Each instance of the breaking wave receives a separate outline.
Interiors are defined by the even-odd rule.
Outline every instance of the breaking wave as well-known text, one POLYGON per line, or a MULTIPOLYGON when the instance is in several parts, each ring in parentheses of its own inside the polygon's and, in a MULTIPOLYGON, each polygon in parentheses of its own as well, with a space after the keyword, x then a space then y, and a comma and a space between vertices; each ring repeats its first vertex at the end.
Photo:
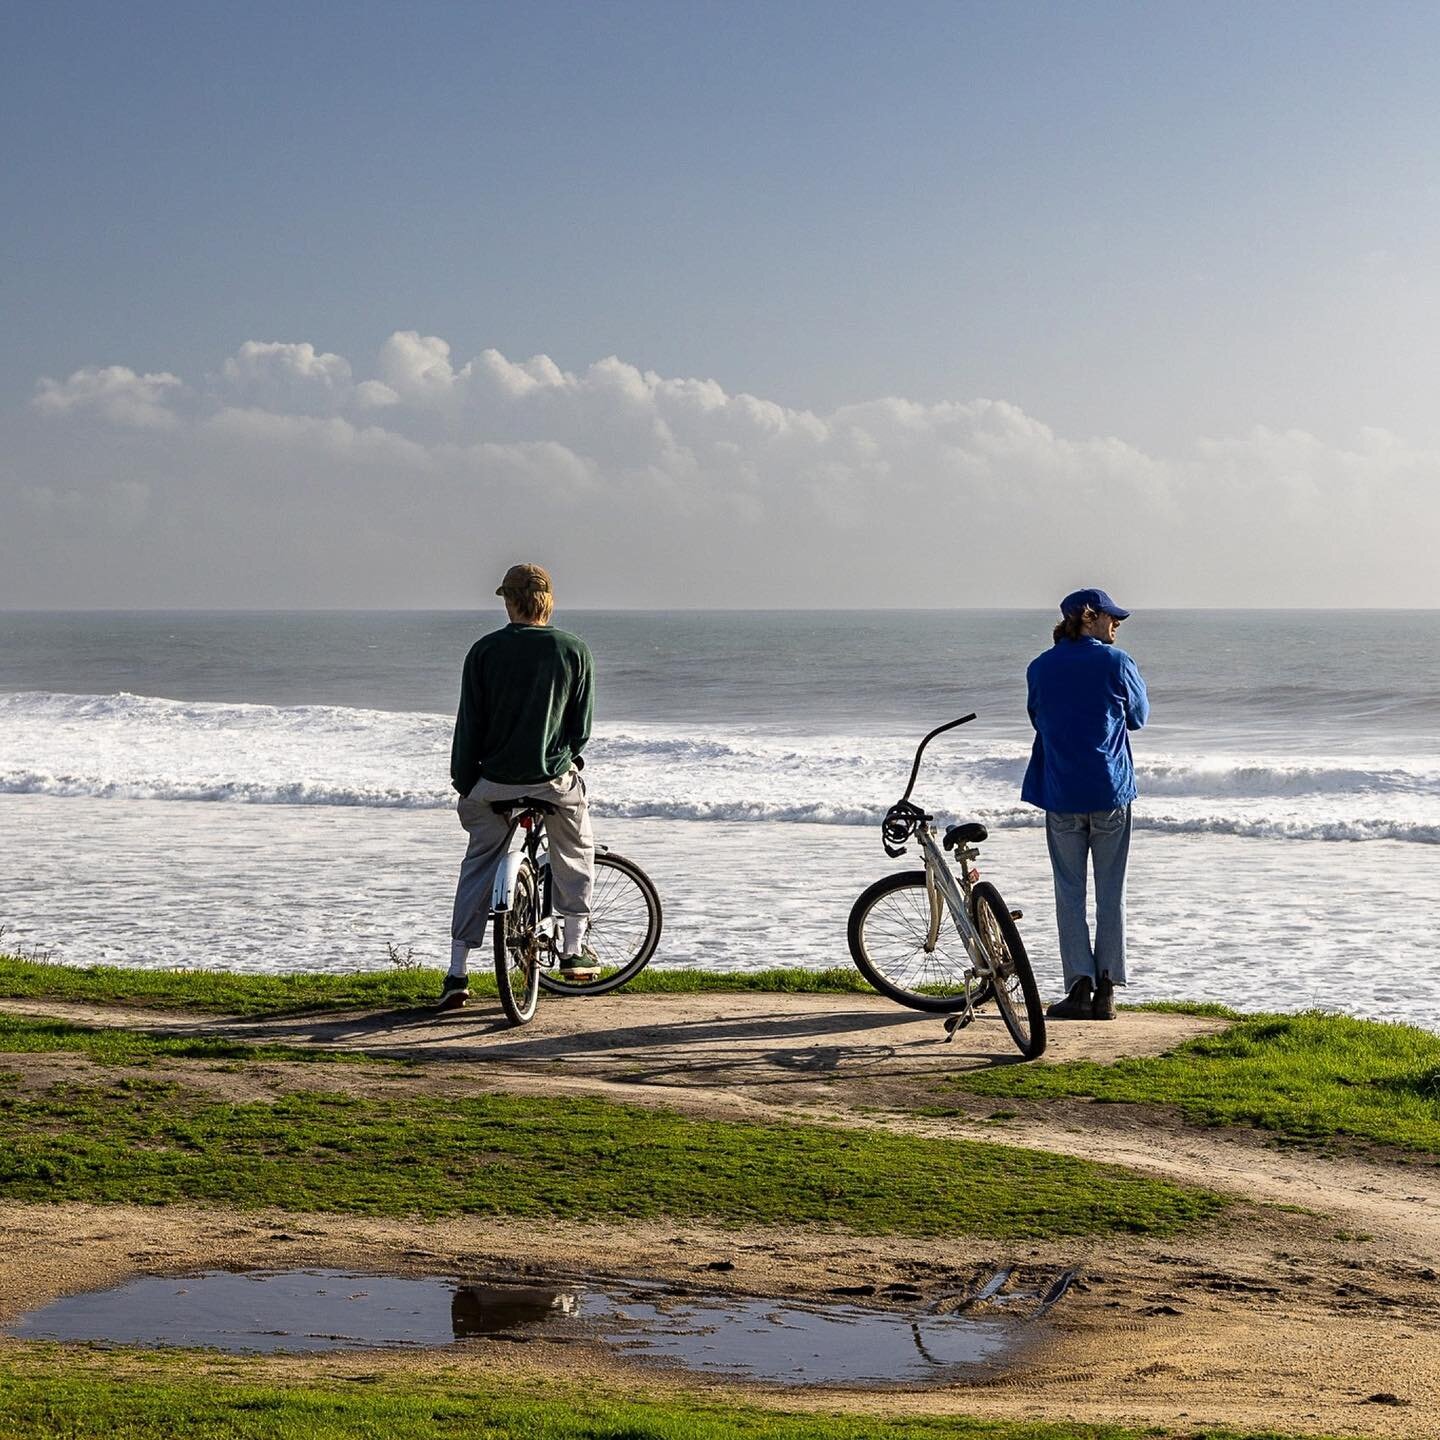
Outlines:
MULTIPOLYGON (((453 804, 448 775, 451 722, 448 716, 344 707, 183 702, 131 694, 69 695, 33 691, 0 695, 0 792, 98 799, 423 809, 453 804)), ((592 796, 599 815, 748 823, 797 822, 846 826, 875 825, 904 783, 914 740, 834 735, 784 735, 732 727, 695 737, 667 727, 628 724, 601 729, 588 750, 592 796)), ((1159 831, 1272 839, 1440 843, 1440 764, 1354 757, 1150 754, 1140 756, 1137 827, 1159 831)), ((1027 746, 969 735, 928 752, 918 797, 941 814, 978 818, 997 828, 1039 824, 1039 813, 1017 803, 1027 746)))

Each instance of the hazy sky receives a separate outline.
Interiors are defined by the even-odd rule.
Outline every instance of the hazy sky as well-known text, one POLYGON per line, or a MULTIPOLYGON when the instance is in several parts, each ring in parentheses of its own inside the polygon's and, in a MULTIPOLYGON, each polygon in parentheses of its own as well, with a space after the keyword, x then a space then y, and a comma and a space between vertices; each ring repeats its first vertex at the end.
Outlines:
POLYGON ((739 3, 86 4, 9 0, 0 19, 0 606, 463 605, 488 594, 512 558, 550 562, 566 604, 1031 604, 1098 582, 1129 604, 1440 605, 1432 552, 1440 541, 1440 6, 1428 4, 739 3))

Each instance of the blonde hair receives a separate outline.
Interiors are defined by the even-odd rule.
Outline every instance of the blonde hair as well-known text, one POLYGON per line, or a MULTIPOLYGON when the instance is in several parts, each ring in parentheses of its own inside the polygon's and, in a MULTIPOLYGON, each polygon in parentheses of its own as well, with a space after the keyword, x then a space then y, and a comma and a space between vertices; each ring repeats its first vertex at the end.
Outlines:
POLYGON ((520 623, 539 625, 548 624, 553 614, 554 603, 553 594, 547 589, 528 589, 506 591, 504 596, 520 623))

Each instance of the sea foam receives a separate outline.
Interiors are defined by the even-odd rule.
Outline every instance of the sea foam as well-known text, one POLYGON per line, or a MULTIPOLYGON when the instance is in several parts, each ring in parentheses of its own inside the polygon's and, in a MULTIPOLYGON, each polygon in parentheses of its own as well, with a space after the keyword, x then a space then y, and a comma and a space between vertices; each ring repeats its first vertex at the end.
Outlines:
MULTIPOLYGON (((129 694, 73 695, 28 691, 0 695, 0 792, 85 798, 417 809, 442 808, 455 802, 447 777, 452 720, 440 714, 333 706, 190 702, 129 694)), ((626 724, 600 728, 587 751, 592 798, 598 815, 751 823, 797 822, 852 826, 876 825, 908 776, 913 738, 787 734, 728 726, 697 737, 672 727, 626 724)), ((1440 843, 1440 766, 1385 757, 1155 754, 1140 746, 1136 825, 1171 832, 1277 839, 1440 843)), ((928 754, 915 797, 942 816, 976 818, 999 828, 1039 824, 1040 814, 1017 799, 1029 749, 1021 743, 990 740, 978 730, 936 745, 928 754)))

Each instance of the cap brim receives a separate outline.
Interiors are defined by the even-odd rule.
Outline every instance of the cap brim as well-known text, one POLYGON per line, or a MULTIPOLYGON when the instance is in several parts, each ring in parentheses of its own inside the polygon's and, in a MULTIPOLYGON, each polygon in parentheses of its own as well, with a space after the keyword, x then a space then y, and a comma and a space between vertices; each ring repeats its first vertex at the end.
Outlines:
POLYGON ((1123 621, 1130 617, 1132 612, 1116 607, 1105 612, 1114 618, 1123 621))

